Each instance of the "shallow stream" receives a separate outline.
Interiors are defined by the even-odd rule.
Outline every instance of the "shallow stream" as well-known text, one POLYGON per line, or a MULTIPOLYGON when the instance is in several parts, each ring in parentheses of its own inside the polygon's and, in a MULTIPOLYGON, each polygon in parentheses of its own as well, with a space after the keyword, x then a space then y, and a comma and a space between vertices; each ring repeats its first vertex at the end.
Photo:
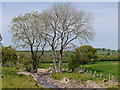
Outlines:
POLYGON ((49 83, 48 83, 46 79, 48 79, 44 76, 46 75, 39 75, 41 76, 37 79, 38 83, 39 84, 44 87, 49 88, 55 88, 55 86, 53 84, 49 83))

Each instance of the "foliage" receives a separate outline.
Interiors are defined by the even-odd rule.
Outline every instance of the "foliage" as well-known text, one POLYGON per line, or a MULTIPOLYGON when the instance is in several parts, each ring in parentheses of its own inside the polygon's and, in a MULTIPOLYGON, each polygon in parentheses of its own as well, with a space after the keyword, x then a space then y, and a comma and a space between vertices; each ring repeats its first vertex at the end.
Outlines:
POLYGON ((80 64, 82 60, 81 58, 78 57, 80 56, 72 55, 69 61, 68 65, 69 69, 73 69, 71 70, 73 71, 80 66, 80 64), (79 58, 79 59, 78 60, 78 58, 79 58))
MULTIPOLYGON (((117 61, 118 59, 118 53, 115 49, 113 53, 113 49, 111 52, 110 50, 110 55, 106 55, 109 53, 108 51, 97 51, 96 54, 98 56, 97 60, 93 59, 91 59, 91 63, 93 61, 97 61, 95 62, 100 61, 111 61, 112 60, 117 61), (108 57, 106 59, 105 55, 106 56, 108 57)), ((52 57, 53 59, 52 55, 52 51, 50 50, 45 50, 44 53, 45 54, 41 57, 40 62, 41 63, 53 63, 52 57)), ((63 54, 63 63, 68 63, 70 59, 71 55, 75 54, 75 51, 71 51, 73 50, 69 51, 64 51, 63 54)), ((30 51, 17 51, 17 55, 19 56, 18 62, 21 57, 21 54, 25 56, 26 57, 28 57, 29 56, 30 58, 30 51)), ((38 53, 38 54, 42 52, 41 49, 38 53)), ((58 61, 55 62, 58 63, 58 61)))
POLYGON ((23 64, 23 59, 25 58, 26 54, 22 53, 18 53, 20 54, 17 53, 18 56, 18 60, 19 64, 23 64))
POLYGON ((32 64, 28 63, 30 64, 26 65, 26 70, 29 72, 31 72, 32 68, 32 64))
POLYGON ((10 46, 6 47, 3 47, 2 50, 2 61, 3 65, 13 65, 11 64, 16 65, 17 63, 17 57, 18 59, 17 55, 16 50, 15 50, 10 46))
POLYGON ((23 54, 18 54, 21 55, 19 58, 20 61, 18 62, 23 62, 21 63, 25 66, 26 70, 26 71, 31 72, 32 68, 31 59, 30 55, 28 56, 27 56, 23 54))
MULTIPOLYGON (((95 60, 97 60, 96 49, 91 46, 87 45, 83 45, 85 46, 82 46, 78 48, 77 48, 76 52, 76 56, 82 56, 86 57, 88 61, 91 61, 91 58, 93 62, 93 58, 95 60)), ((86 60, 86 62, 87 62, 87 61, 86 60)), ((84 62, 83 63, 84 65, 84 62)))
POLYGON ((99 55, 98 58, 99 60, 97 61, 118 61, 119 59, 118 60, 119 56, 117 54, 115 55, 99 55))
POLYGON ((76 49, 76 51, 75 55, 72 55, 69 61, 69 65, 68 63, 69 69, 72 69, 73 71, 81 65, 79 64, 86 64, 90 61, 96 61, 97 57, 96 53, 95 55, 96 51, 94 47, 93 49, 93 47, 88 45, 83 45, 85 46, 82 46, 76 49))

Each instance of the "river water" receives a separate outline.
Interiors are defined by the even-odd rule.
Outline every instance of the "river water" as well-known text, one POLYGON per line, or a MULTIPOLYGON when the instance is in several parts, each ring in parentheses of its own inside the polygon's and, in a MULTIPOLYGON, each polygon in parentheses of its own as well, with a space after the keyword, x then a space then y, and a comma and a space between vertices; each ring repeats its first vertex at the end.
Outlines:
POLYGON ((55 88, 55 87, 52 83, 48 83, 47 80, 46 75, 39 75, 41 76, 37 79, 38 83, 39 84, 44 87, 49 88, 55 88))

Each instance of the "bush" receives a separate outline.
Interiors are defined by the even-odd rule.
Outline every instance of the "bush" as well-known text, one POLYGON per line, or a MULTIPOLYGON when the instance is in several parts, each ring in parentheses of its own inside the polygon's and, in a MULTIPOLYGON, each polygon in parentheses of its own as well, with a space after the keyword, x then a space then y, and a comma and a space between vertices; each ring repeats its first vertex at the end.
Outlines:
POLYGON ((73 71, 78 68, 81 64, 86 64, 90 61, 95 62, 97 59, 97 55, 94 53, 96 53, 96 49, 91 46, 87 45, 83 46, 82 46, 76 49, 75 55, 72 55, 70 58, 68 65, 69 69, 73 69, 71 70, 73 71))
POLYGON ((28 65, 29 63, 29 61, 27 59, 23 58, 23 60, 22 60, 24 65, 28 65))
POLYGON ((2 55, 2 62, 3 64, 1 65, 7 66, 7 65, 11 66, 12 65, 16 65, 17 63, 17 59, 18 57, 15 49, 14 49, 10 46, 6 47, 3 47, 2 49, 2 53, 1 51, 2 55))
POLYGON ((18 75, 19 77, 26 76, 24 74, 20 74, 18 75))
POLYGON ((28 64, 27 66, 26 64, 26 71, 31 72, 32 68, 32 64, 28 64))
POLYGON ((73 70, 75 70, 79 67, 80 67, 81 64, 86 64, 87 63, 87 59, 88 58, 79 56, 73 55, 72 55, 69 61, 68 66, 69 70, 75 71, 73 70))

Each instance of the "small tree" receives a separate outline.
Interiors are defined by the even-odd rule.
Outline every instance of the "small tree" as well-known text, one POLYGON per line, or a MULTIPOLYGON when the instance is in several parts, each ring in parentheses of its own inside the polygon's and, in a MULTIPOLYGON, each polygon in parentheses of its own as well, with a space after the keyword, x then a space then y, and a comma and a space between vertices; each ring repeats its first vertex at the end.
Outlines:
POLYGON ((16 65, 17 61, 17 55, 16 50, 15 50, 10 46, 6 47, 3 47, 2 50, 2 62, 4 66, 13 64, 16 65))
POLYGON ((96 49, 88 45, 84 45, 86 46, 82 46, 76 49, 75 55, 72 55, 69 61, 69 65, 68 63, 69 69, 73 69, 71 70, 73 71, 77 68, 82 64, 86 64, 90 61, 95 61, 97 59, 97 55, 94 53, 96 53, 96 49))
POLYGON ((42 34, 43 30, 42 28, 41 30, 41 25, 40 27, 41 21, 40 14, 38 12, 35 12, 31 13, 26 13, 26 14, 22 16, 22 15, 17 16, 19 17, 14 17, 12 20, 10 27, 10 31, 13 33, 13 41, 17 47, 26 49, 26 48, 30 50, 31 54, 32 66, 32 72, 37 72, 37 68, 39 63, 39 61, 44 52, 44 49, 46 45, 46 35, 44 35, 42 34), (43 50, 42 51, 38 56, 38 53, 39 49, 43 50))

